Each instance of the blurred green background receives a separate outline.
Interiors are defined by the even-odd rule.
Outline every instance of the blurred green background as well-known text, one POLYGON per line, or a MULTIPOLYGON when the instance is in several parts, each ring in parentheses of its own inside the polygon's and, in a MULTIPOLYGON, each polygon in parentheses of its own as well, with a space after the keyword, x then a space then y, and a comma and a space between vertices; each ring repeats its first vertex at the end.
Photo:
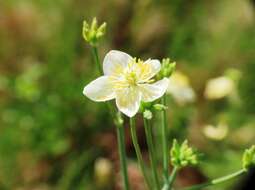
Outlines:
MULTIPOLYGON (((244 149, 255 142, 255 24, 255 2, 247 0, 216 0, 212 1, 196 0, 75 0, 5 0, 0 2, 0 190, 71 190, 120 189, 120 179, 115 130, 104 104, 92 102, 82 95, 83 86, 98 76, 97 70, 92 58, 89 45, 85 43, 82 37, 82 23, 84 19, 90 21, 95 15, 100 22, 107 21, 107 34, 100 44, 99 49, 101 60, 110 49, 122 50, 134 56, 146 59, 150 57, 160 59, 168 57, 177 62, 177 70, 185 75, 184 80, 194 91, 196 98, 189 103, 175 101, 174 96, 169 96, 169 143, 174 138, 183 139, 187 137, 191 144, 204 154, 199 167, 183 169, 178 177, 176 186, 180 187, 204 181, 208 178, 229 173, 241 167, 241 155, 244 149), (226 77, 233 82, 232 92, 221 98, 206 98, 205 93, 207 81, 220 76, 226 77)), ((126 147, 129 159, 129 171, 133 188, 137 190, 144 189, 143 181, 136 164, 133 149, 130 141, 128 125, 126 127, 126 147)), ((243 179, 239 179, 210 189, 229 190, 238 189, 243 179)), ((138 119, 138 131, 145 160, 147 157, 147 152, 142 125, 142 120, 138 119)), ((158 121, 154 124, 157 144, 160 148, 158 121)))

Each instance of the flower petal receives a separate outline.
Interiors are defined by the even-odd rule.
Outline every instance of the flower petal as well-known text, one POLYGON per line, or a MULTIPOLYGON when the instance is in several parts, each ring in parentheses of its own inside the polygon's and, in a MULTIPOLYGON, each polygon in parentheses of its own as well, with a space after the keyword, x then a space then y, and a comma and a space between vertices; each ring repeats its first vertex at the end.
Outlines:
POLYGON ((129 87, 131 88, 127 88, 120 90, 116 91, 116 103, 119 110, 123 113, 129 117, 132 117, 138 112, 140 104, 141 98, 141 94, 138 89, 137 87, 129 87))
POLYGON ((107 53, 104 59, 103 64, 103 70, 105 75, 115 75, 119 73, 121 71, 127 66, 130 61, 131 63, 132 58, 131 56, 123 52, 115 50, 112 50, 108 53, 107 53))
POLYGON ((108 77, 109 76, 102 76, 91 82, 86 86, 85 87, 82 93, 90 99, 94 101, 100 102, 103 101, 111 100, 111 99, 115 98, 115 93, 114 93, 112 85, 108 77))
POLYGON ((139 82, 145 82, 152 78, 153 77, 160 71, 161 67, 160 61, 156 59, 150 59, 146 60, 143 64, 144 64, 143 67, 144 68, 140 74, 139 78, 140 78, 139 82))
POLYGON ((163 79, 156 82, 152 84, 140 84, 139 87, 140 90, 142 95, 142 101, 147 102, 151 102, 163 96, 167 89, 169 81, 169 79, 165 78, 163 78, 163 79))

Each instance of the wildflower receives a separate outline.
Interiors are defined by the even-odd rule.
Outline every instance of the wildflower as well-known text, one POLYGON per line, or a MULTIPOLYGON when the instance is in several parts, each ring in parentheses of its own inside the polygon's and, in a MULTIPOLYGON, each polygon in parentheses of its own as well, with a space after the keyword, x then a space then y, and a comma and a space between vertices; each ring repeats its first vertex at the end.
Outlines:
POLYGON ((182 73, 178 71, 175 71, 170 78, 169 83, 168 90, 167 88, 167 93, 171 94, 177 103, 182 105, 186 103, 189 103, 194 101, 196 97, 194 91, 190 86, 188 77, 182 73))
POLYGON ((242 162, 243 160, 243 168, 246 170, 250 169, 250 168, 255 166, 255 145, 252 146, 248 149, 246 149, 243 155, 242 162))
POLYGON ((232 93, 234 89, 234 82, 228 77, 223 76, 219 77, 211 79, 207 82, 204 94, 207 99, 220 99, 225 97, 232 93))
POLYGON ((204 135, 209 138, 213 140, 218 141, 222 140, 227 136, 228 132, 228 125, 225 125, 227 124, 220 122, 222 123, 220 123, 216 126, 210 125, 206 125, 203 130, 204 135))
POLYGON ((170 152, 172 165, 177 167, 179 168, 184 167, 190 165, 196 165, 198 162, 198 157, 196 153, 192 148, 188 146, 188 141, 186 140, 181 144, 178 143, 176 139, 174 139, 172 147, 170 152))
POLYGON ((105 57, 103 63, 103 69, 104 75, 98 78, 90 83, 84 88, 83 93, 89 98, 94 101, 101 102, 116 99, 116 103, 119 110, 127 116, 132 117, 138 112, 141 101, 146 102, 151 102, 161 97, 165 92, 167 88, 168 84, 168 79, 164 78, 154 83, 152 78, 160 71, 161 67, 160 62, 155 59, 149 59, 145 62, 139 59, 133 58, 129 55, 125 53, 120 51, 112 50, 105 57))

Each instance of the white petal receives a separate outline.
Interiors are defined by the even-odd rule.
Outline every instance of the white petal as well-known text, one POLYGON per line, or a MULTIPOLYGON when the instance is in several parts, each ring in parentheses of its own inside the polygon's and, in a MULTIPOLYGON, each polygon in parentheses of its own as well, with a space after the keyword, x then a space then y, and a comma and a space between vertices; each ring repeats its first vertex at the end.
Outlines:
POLYGON ((129 88, 126 88, 122 90, 117 91, 116 94, 116 103, 119 110, 123 113, 129 117, 132 117, 138 112, 140 104, 141 98, 141 94, 138 89, 137 87, 133 87, 129 88))
POLYGON ((123 52, 115 50, 112 50, 108 53, 107 53, 104 59, 103 64, 103 70, 105 75, 113 75, 120 70, 121 70, 127 66, 130 61, 131 63, 132 58, 131 56, 123 52))
POLYGON ((149 68, 142 71, 144 72, 141 72, 140 77, 139 75, 140 79, 139 82, 147 81, 153 77, 160 71, 161 67, 160 61, 156 59, 149 59, 145 61, 144 64, 146 64, 150 67, 146 67, 149 68))
POLYGON ((163 96, 167 89, 169 81, 169 79, 165 78, 152 84, 141 84, 139 85, 142 96, 142 101, 146 102, 150 102, 155 100, 163 96))
POLYGON ((108 77, 109 76, 102 76, 91 82, 86 86, 85 87, 83 91, 83 94, 92 100, 97 102, 110 100, 114 98, 115 98, 115 94, 113 90, 113 88, 108 77))

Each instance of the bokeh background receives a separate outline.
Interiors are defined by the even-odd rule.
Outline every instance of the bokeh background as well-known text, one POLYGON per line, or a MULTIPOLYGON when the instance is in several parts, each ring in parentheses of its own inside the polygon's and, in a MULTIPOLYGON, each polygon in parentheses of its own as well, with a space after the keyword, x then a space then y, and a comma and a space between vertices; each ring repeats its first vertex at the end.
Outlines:
MULTIPOLYGON (((210 178, 229 173, 241 168, 241 157, 243 149, 255 143, 255 2, 250 0, 216 0, 212 1, 196 0, 65 0, 1 0, 0 5, 0 190, 71 190, 120 189, 120 178, 115 130, 104 104, 92 102, 82 95, 83 86, 99 75, 93 62, 89 45, 85 43, 82 37, 82 23, 84 19, 90 21, 95 15, 100 22, 107 21, 107 32, 105 38, 100 42, 99 49, 101 60, 110 49, 118 49, 137 57, 162 59, 168 57, 177 62, 177 75, 174 82, 177 86, 168 99, 169 143, 174 138, 189 140, 190 144, 203 153, 201 164, 197 167, 187 168, 181 171, 176 182, 177 187, 203 182, 210 178), (209 80, 217 77, 225 78, 213 84, 209 80)), ((130 140, 128 124, 126 126, 126 148, 129 159, 129 172, 133 188, 137 190, 145 190, 141 175, 137 167, 133 148, 130 140)), ((217 190, 227 190, 254 189, 255 185, 246 186, 250 175, 210 189, 217 190)), ((137 127, 145 161, 148 156, 141 119, 137 118, 137 127)), ((160 133, 158 122, 155 122, 154 130, 160 158, 160 133)))

